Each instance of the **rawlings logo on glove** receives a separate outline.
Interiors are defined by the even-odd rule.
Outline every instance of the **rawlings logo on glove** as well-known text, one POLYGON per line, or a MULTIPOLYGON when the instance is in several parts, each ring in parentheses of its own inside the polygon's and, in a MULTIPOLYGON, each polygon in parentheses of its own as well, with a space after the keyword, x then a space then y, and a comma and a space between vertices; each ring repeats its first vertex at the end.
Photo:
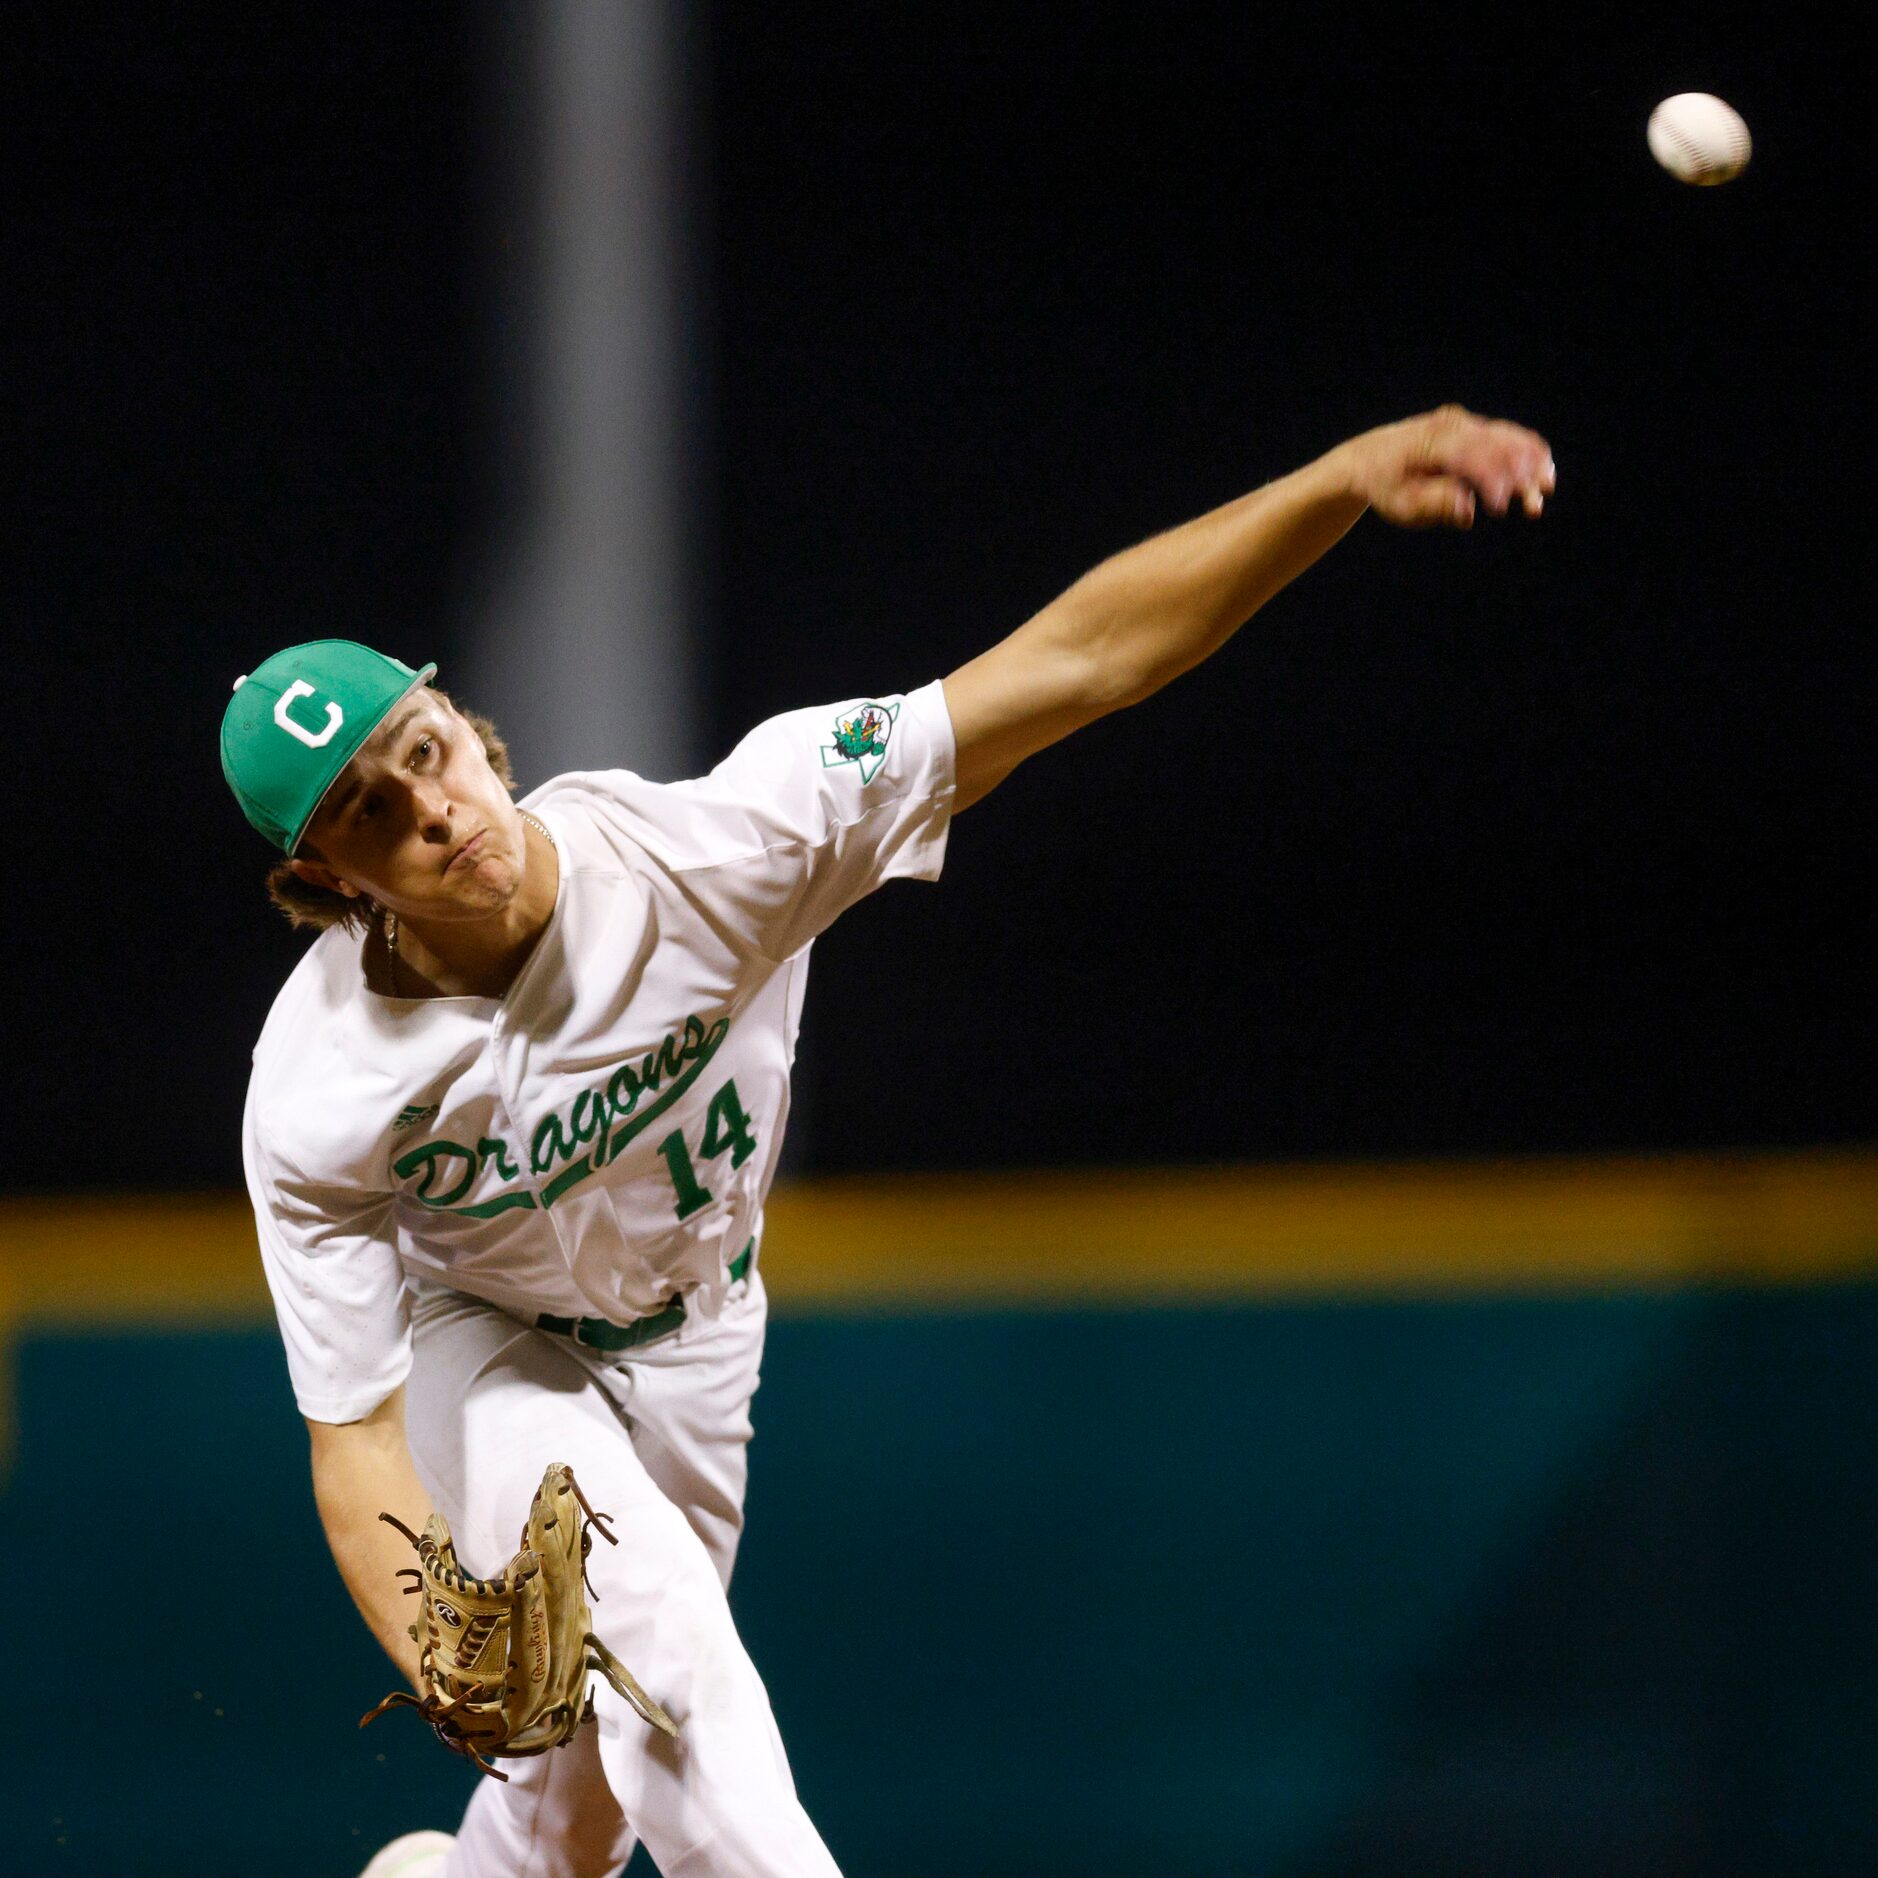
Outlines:
POLYGON ((428 1694, 394 1691, 361 1719, 362 1728, 394 1706, 413 1706, 446 1745, 498 1779, 508 1778, 487 1757, 538 1754, 566 1743, 594 1712, 587 1674, 597 1669, 649 1725, 675 1737, 679 1728, 592 1631, 585 1568, 595 1528, 610 1545, 618 1542, 587 1501, 565 1463, 550 1464, 531 1502, 519 1549, 503 1573, 490 1581, 470 1577, 457 1564, 449 1526, 434 1512, 418 1536, 388 1512, 379 1517, 405 1534, 418 1553, 419 1565, 400 1574, 413 1580, 406 1593, 422 1596, 422 1617, 410 1633, 422 1645, 421 1664, 428 1694))

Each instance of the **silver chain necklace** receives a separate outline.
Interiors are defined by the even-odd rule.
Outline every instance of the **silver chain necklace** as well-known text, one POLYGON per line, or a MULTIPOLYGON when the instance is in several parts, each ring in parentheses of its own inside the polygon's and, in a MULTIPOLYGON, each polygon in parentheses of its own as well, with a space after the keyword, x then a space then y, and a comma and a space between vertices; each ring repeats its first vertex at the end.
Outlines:
MULTIPOLYGON (((391 995, 396 996, 400 956, 398 948, 399 923, 397 913, 386 908, 383 913, 382 926, 390 967, 391 995)), ((521 818, 534 827, 548 842, 551 849, 558 851, 558 846, 550 829, 528 810, 520 810, 521 818)))

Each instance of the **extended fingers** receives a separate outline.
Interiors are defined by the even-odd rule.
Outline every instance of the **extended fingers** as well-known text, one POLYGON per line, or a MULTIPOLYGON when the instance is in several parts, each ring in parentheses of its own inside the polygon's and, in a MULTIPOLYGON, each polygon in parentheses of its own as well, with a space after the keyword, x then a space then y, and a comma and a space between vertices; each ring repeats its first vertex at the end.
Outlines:
POLYGON ((1504 515, 1516 497, 1527 515, 1536 517, 1556 485, 1556 469, 1549 446, 1539 434, 1515 424, 1456 412, 1453 418, 1440 414, 1446 421, 1437 434, 1435 456, 1439 468, 1468 482, 1490 514, 1504 515))
POLYGON ((1528 517, 1536 517, 1542 512, 1545 499, 1556 487, 1556 469, 1549 446, 1538 434, 1519 426, 1502 423, 1494 427, 1506 481, 1508 500, 1517 495, 1528 517))

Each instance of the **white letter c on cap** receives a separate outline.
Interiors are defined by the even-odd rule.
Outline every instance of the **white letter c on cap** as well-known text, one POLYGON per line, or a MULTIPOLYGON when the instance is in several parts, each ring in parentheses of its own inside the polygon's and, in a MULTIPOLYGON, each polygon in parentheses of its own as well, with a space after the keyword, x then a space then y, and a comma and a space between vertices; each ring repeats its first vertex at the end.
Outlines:
POLYGON ((274 722, 310 748, 321 748, 330 741, 344 721, 343 710, 336 701, 329 700, 326 705, 327 721, 324 729, 315 735, 289 715, 289 707, 298 696, 313 696, 313 687, 304 680, 295 680, 277 699, 273 712, 274 722))

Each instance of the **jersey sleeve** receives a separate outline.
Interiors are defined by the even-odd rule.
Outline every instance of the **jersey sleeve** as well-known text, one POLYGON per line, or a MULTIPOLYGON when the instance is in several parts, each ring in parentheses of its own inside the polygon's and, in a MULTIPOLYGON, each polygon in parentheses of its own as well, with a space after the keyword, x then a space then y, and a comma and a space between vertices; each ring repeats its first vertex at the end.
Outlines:
POLYGON ((340 1423, 360 1420, 382 1402, 407 1378, 412 1350, 402 1268, 394 1240, 392 1195, 363 1192, 311 1175, 283 1142, 271 1138, 251 1089, 244 1121, 244 1162, 266 1277, 279 1321, 294 1395, 302 1415, 313 1421, 340 1423))
POLYGON ((943 863, 954 791, 954 739, 940 682, 900 695, 888 694, 784 713, 757 726, 707 777, 661 791, 660 818, 666 862, 684 889, 713 921, 756 952, 780 962, 801 949, 851 905, 891 878, 937 879, 943 863))

